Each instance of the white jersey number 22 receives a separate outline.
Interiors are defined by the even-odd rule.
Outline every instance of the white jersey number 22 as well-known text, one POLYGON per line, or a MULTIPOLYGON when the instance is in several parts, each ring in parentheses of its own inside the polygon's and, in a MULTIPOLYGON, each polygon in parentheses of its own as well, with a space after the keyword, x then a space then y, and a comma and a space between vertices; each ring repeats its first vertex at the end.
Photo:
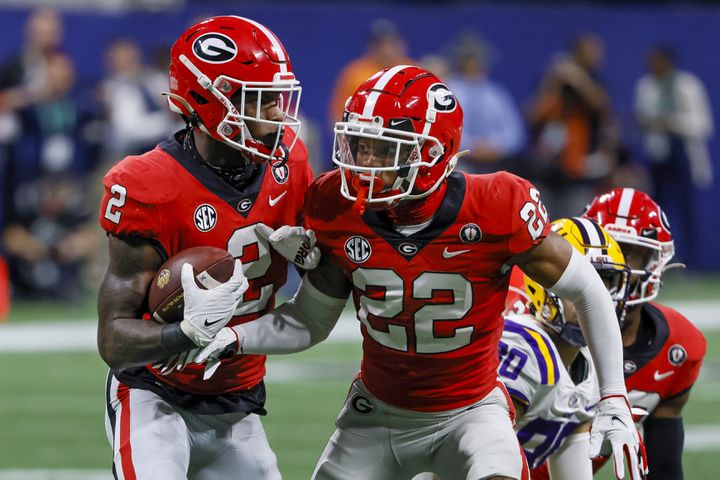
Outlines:
MULTIPOLYGON (((469 325, 455 327, 453 337, 435 337, 434 332, 435 323, 460 320, 467 314, 472 305, 472 288, 470 282, 459 274, 426 272, 416 278, 410 287, 414 299, 432 299, 435 291, 452 291, 454 301, 450 304, 427 304, 416 311, 412 328, 414 329, 417 353, 424 354, 442 353, 462 348, 470 343, 474 327, 469 325)), ((373 327, 368 319, 369 314, 390 321, 403 311, 405 287, 403 280, 395 271, 388 269, 377 269, 359 268, 352 273, 352 281, 356 288, 365 291, 370 287, 384 288, 385 293, 384 298, 379 299, 361 295, 359 301, 358 317, 365 326, 369 335, 376 341, 386 347, 402 351, 409 351, 408 333, 405 326, 387 323, 387 331, 379 330, 373 327)))

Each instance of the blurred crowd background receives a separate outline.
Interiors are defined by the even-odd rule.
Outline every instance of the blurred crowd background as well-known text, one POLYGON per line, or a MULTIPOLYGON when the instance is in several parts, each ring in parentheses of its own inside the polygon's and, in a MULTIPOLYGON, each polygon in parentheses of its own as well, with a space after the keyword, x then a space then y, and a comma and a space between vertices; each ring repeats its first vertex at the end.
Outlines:
POLYGON ((476 174, 506 169, 530 179, 540 188, 552 218, 578 215, 595 194, 614 186, 630 186, 649 192, 666 209, 675 238, 677 260, 687 264, 690 271, 720 271, 720 205, 720 191, 716 177, 720 147, 714 132, 714 115, 720 111, 720 63, 716 58, 720 40, 720 4, 676 2, 550 2, 364 2, 360 3, 145 0, 86 0, 26 1, 0 0, 0 203, 0 317, 11 299, 81 300, 95 290, 104 265, 104 237, 97 224, 102 175, 123 156, 143 152, 183 125, 168 109, 160 92, 166 91, 169 48, 174 38, 196 19, 217 14, 236 14, 256 19, 274 30, 285 44, 303 88, 301 135, 308 145, 315 174, 331 168, 332 123, 339 119, 345 100, 361 82, 377 70, 400 63, 417 63, 437 73, 455 92, 465 111, 464 147, 470 151, 458 167, 476 174))

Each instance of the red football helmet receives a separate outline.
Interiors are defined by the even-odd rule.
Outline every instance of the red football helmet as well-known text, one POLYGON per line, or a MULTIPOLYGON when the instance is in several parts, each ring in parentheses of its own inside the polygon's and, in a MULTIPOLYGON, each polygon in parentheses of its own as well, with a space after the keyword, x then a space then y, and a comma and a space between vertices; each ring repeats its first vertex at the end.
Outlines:
POLYGON ((452 171, 457 161, 462 129, 463 113, 458 101, 448 87, 434 74, 415 66, 400 65, 378 72, 364 82, 346 102, 343 121, 336 123, 334 130, 333 162, 340 167, 342 175, 341 193, 344 197, 357 202, 365 201, 371 206, 386 208, 394 207, 401 200, 423 198, 435 191, 452 171))
POLYGON ((595 220, 609 232, 621 245, 629 264, 633 255, 632 251, 638 249, 645 265, 640 269, 631 269, 631 287, 628 298, 627 306, 635 305, 653 300, 658 295, 661 285, 663 270, 676 265, 668 265, 674 254, 674 244, 668 221, 660 206, 646 194, 631 188, 615 188, 597 197, 587 206, 583 216, 595 220))
POLYGON ((168 102, 171 109, 195 124, 211 137, 243 152, 247 158, 257 161, 285 161, 294 143, 286 147, 282 142, 284 127, 298 129, 301 122, 297 119, 301 89, 293 73, 288 54, 276 35, 260 23, 239 16, 219 16, 209 18, 194 25, 181 35, 171 49, 168 102), (275 100, 282 113, 282 120, 261 118, 261 106, 275 100), (276 130, 265 138, 254 138, 247 126, 252 123, 274 125, 276 130), (247 110, 246 103, 255 106, 247 110))

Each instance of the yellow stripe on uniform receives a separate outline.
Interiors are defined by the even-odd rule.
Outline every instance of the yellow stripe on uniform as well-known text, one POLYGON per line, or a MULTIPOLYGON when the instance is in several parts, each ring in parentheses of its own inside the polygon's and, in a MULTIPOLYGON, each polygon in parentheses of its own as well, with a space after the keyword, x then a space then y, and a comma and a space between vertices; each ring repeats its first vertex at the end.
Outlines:
POLYGON ((547 375, 548 385, 554 385, 556 381, 555 375, 556 367, 550 349, 542 335, 535 331, 525 327, 526 332, 533 337, 536 342, 545 361, 547 368, 547 375))

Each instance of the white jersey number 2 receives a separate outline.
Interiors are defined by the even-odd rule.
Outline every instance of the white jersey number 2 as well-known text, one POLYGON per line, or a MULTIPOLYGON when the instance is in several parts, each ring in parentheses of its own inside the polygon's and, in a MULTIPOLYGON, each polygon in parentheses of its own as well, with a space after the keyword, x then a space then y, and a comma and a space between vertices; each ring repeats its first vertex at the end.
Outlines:
MULTIPOLYGON (((436 322, 452 322, 462 319, 472 307, 472 288, 470 282, 459 274, 426 272, 416 278, 409 287, 414 299, 432 299, 436 291, 452 291, 453 303, 433 304, 425 305, 415 312, 413 326, 416 341, 415 348, 417 353, 424 354, 440 353, 456 350, 470 344, 474 327, 470 325, 456 326, 452 337, 435 337, 436 322)), ((367 293, 369 287, 384 289, 383 298, 372 298, 361 294, 359 301, 358 317, 365 326, 369 335, 376 341, 386 347, 402 351, 409 351, 408 331, 405 326, 392 324, 392 319, 398 316, 404 309, 405 286, 402 278, 394 270, 359 268, 352 273, 353 286, 367 293), (386 331, 374 328, 368 318, 369 315, 389 320, 386 331)))
MULTIPOLYGON (((234 258, 240 258, 243 262, 243 272, 249 280, 255 280, 265 275, 270 268, 272 260, 268 241, 256 235, 254 229, 254 224, 235 230, 229 240, 227 249, 234 258), (254 259, 249 261, 247 256, 254 259)), ((243 295, 243 299, 233 314, 237 316, 260 312, 266 309, 267 305, 273 294, 273 283, 254 287, 260 290, 258 298, 252 299, 245 298, 254 290, 250 289, 243 295)))

